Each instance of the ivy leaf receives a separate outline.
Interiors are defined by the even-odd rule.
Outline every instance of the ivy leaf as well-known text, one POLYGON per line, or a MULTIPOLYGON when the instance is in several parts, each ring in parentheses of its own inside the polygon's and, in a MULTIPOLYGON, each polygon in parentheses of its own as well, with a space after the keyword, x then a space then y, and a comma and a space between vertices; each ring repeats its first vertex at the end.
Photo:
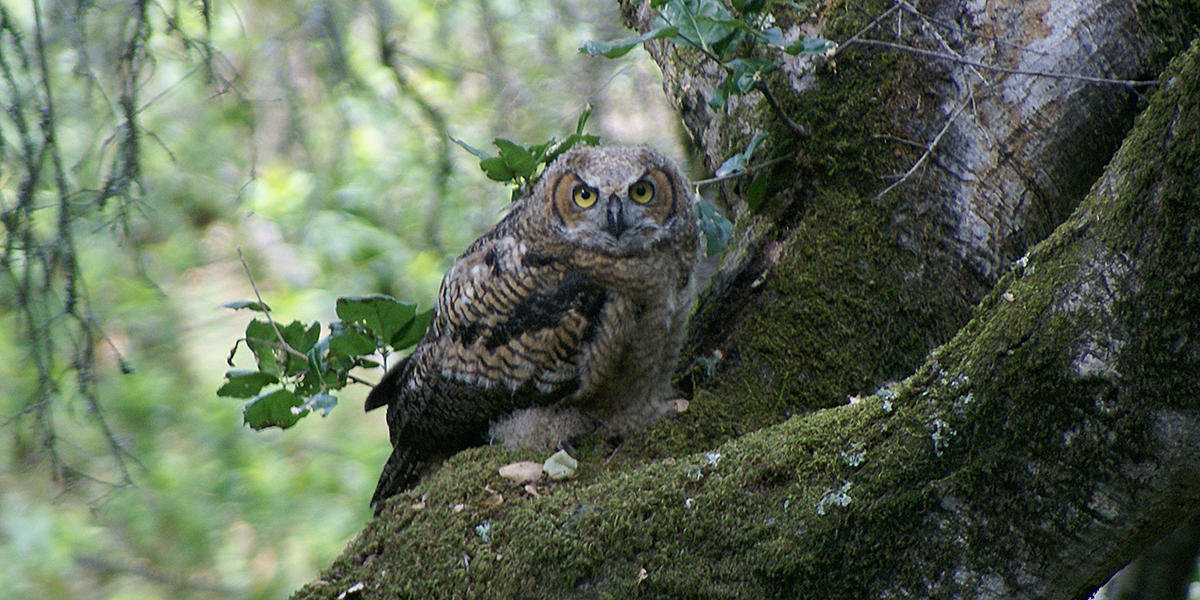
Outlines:
POLYGON ((262 312, 269 312, 269 308, 266 304, 255 301, 241 300, 224 303, 219 306, 223 308, 228 308, 236 310, 245 309, 262 312))
POLYGON ((401 301, 387 295, 377 294, 377 295, 342 297, 337 299, 336 312, 345 324, 358 324, 373 336, 377 347, 389 342, 415 315, 416 307, 414 303, 401 301))
MULTIPOLYGON (((661 26, 653 29, 641 35, 607 42, 591 40, 581 45, 579 49, 580 53, 588 54, 593 56, 599 55, 612 59, 622 57, 639 44, 652 40, 675 36, 678 34, 678 28, 670 26, 661 26)), ((582 126, 575 131, 582 134, 582 126)))
POLYGON ((290 428, 308 411, 293 412, 293 407, 299 407, 304 402, 291 391, 284 389, 280 389, 258 396, 245 406, 243 413, 244 423, 256 430, 261 430, 269 427, 290 428))
POLYGON ((222 397, 243 398, 250 398, 259 393, 264 386, 279 382, 278 377, 272 374, 248 370, 229 370, 225 376, 226 381, 217 391, 217 395, 222 397))
POLYGON ((397 331, 391 340, 389 345, 395 350, 401 350, 414 345, 422 339, 431 322, 434 310, 430 309, 419 313, 415 314, 407 323, 404 327, 397 331))
POLYGON ((820 38, 814 38, 802 37, 796 41, 783 47, 783 51, 790 55, 811 55, 822 54, 836 48, 837 44, 831 41, 820 38))

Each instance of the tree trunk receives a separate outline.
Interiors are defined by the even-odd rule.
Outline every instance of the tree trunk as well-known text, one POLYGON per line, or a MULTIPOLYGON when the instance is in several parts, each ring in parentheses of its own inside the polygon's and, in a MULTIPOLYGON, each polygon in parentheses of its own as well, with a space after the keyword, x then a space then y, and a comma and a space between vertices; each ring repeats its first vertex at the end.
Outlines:
MULTIPOLYGON (((719 76, 703 58, 670 46, 652 46, 672 96, 711 167, 742 147, 758 130, 770 132, 759 157, 791 157, 769 168, 768 199, 751 211, 744 201, 745 181, 726 182, 722 197, 741 233, 698 310, 684 387, 694 393, 690 411, 625 443, 611 460, 586 447, 576 480, 539 487, 537 497, 502 483, 494 469, 523 455, 487 447, 462 453, 366 527, 321 579, 298 591, 297 598, 375 597, 896 597, 1083 598, 1142 548, 1200 513, 1200 211, 1200 46, 1177 57, 1133 131, 1085 200, 1079 203, 1122 136, 1140 99, 1131 87, 1064 77, 1064 73, 1125 80, 1151 78, 1200 21, 1196 2, 1172 18, 1154 3, 1068 2, 1076 11, 1024 2, 934 3, 917 11, 899 7, 864 37, 917 48, 926 53, 845 45, 832 64, 814 69, 796 62, 768 83, 785 114, 807 132, 798 137, 760 97, 741 98, 722 116, 705 104, 719 76), (915 370, 915 374, 847 407, 826 408, 915 370), (919 163, 912 175, 883 195, 886 173, 904 173, 919 163), (932 59, 928 52, 964 56, 972 65, 932 59), (1029 245, 1057 226, 1055 233, 1031 251, 1029 245), (1039 77, 994 69, 1050 72, 1039 77)), ((822 15, 823 37, 846 41, 893 4, 876 2, 822 15)), ((650 14, 626 11, 644 29, 650 14)), ((779 12, 777 22, 788 32, 790 14, 779 12)))

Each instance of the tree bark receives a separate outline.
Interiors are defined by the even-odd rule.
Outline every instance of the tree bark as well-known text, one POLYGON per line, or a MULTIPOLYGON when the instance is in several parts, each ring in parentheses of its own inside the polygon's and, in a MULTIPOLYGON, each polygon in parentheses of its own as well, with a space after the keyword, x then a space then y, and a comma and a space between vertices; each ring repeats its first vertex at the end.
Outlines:
MULTIPOLYGON (((1144 547, 1200 513, 1200 185, 1200 46, 1177 57, 1131 133, 1084 201, 1079 203, 1126 129, 1140 98, 1126 86, 996 71, 878 47, 847 46, 826 66, 792 64, 768 84, 789 117, 808 131, 795 137, 762 98, 741 98, 722 116, 705 104, 718 76, 702 58, 673 47, 654 46, 668 88, 711 167, 742 147, 757 130, 770 132, 762 157, 792 157, 769 168, 769 199, 752 212, 743 201, 746 182, 726 182, 722 197, 741 234, 698 310, 684 388, 693 392, 692 408, 681 417, 628 440, 613 457, 585 446, 577 479, 539 487, 537 497, 503 484, 494 469, 530 456, 487 447, 461 453, 365 528, 327 572, 296 597, 814 597, 1083 598, 1144 547), (884 195, 880 174, 903 173, 919 161, 926 166, 884 195), (828 408, 915 370, 914 374, 848 406, 828 408), (937 140, 930 152, 894 140, 937 140), (1029 251, 1029 245, 1057 225, 1053 235, 1029 251)), ((1195 29, 1198 3, 1185 3, 1184 17, 1162 18, 1154 3, 1074 2, 1066 17, 1039 2, 929 3, 886 30, 902 34, 885 41, 1010 69, 1078 74, 1075 65, 1095 65, 1089 77, 1148 79, 1195 29)), ((893 5, 879 1, 822 16, 823 36, 845 41, 893 5)), ((779 12, 776 21, 795 34, 790 13, 779 12)), ((644 27, 649 15, 626 11, 644 27)))
MULTIPOLYGON (((697 53, 658 41, 647 46, 663 70, 667 95, 674 100, 711 169, 742 148, 757 131, 770 132, 757 156, 791 158, 767 169, 769 197, 756 212, 745 205, 746 180, 726 182, 721 197, 742 231, 698 309, 689 355, 696 359, 686 381, 718 398, 738 398, 727 409, 683 421, 668 451, 695 451, 789 415, 833 405, 911 373, 929 351, 953 335, 1007 267, 1069 214, 1107 163, 1139 108, 1143 88, 1001 71, 860 43, 845 45, 828 63, 788 59, 783 75, 767 82, 791 119, 809 131, 804 137, 794 135, 756 94, 734 102, 726 115, 715 112, 706 102, 724 74, 697 53), (878 194, 918 162, 923 166, 881 198, 878 194), (921 160, 932 139, 940 142, 921 160)), ((924 2, 919 10, 901 2, 873 1, 829 9, 816 26, 780 10, 775 21, 790 37, 803 33, 843 41, 857 35, 1009 69, 1130 80, 1153 80, 1169 58, 1189 43, 1200 19, 1200 3, 1178 3, 1166 8, 1147 3, 1080 1, 1053 4, 1011 0, 985 3, 924 2), (892 15, 868 29, 871 19, 892 9, 892 15)), ((625 5, 630 24, 644 30, 652 17, 647 3, 625 5)))

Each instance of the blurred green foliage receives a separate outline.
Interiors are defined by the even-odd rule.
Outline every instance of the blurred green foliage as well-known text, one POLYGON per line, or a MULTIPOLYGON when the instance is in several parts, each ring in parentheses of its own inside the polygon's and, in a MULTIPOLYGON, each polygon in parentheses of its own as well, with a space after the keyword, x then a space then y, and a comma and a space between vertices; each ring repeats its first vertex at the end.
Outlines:
MULTIPOLYGON (((363 3, 303 1, 49 3, 43 0, 4 1, 0 53, 11 77, 0 78, 0 210, 4 211, 5 273, 0 282, 0 592, 4 598, 281 598, 318 573, 370 515, 367 498, 390 448, 382 415, 342 409, 292 429, 255 432, 243 426, 242 400, 218 397, 230 343, 244 334, 248 313, 219 307, 254 295, 237 255, 240 248, 272 313, 307 323, 336 321, 336 297, 385 294, 430 306, 443 271, 458 251, 499 218, 510 196, 449 140, 543 140, 573 129, 584 106, 594 106, 589 128, 607 141, 649 143, 676 155, 676 120, 663 101, 656 71, 642 52, 614 61, 580 56, 579 43, 623 36, 615 3, 507 0, 375 0, 363 3), (20 277, 44 249, 46 260, 31 332, 20 277), (53 130, 64 180, 56 183, 51 157, 27 153, 53 130), (53 128, 47 128, 39 104, 49 88, 54 105, 53 128), (87 309, 75 323, 64 317, 76 293, 87 309), (37 244, 16 243, 18 230, 37 244)), ((340 401, 357 407, 367 387, 351 386, 340 401)), ((234 368, 251 369, 254 357, 239 355, 234 368)), ((374 382, 381 373, 359 368, 355 376, 374 382)))

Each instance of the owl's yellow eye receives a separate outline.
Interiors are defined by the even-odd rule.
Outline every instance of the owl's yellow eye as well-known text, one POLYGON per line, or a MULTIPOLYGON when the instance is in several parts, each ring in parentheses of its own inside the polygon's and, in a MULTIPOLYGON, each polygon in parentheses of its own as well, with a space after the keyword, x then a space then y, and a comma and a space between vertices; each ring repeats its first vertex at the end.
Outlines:
POLYGON ((633 201, 640 204, 645 204, 651 201, 654 195, 654 187, 650 182, 642 180, 635 183, 630 189, 630 196, 633 201))
POLYGON ((596 203, 598 195, 596 191, 586 186, 580 185, 573 190, 573 200, 575 204, 582 208, 588 208, 596 203))

